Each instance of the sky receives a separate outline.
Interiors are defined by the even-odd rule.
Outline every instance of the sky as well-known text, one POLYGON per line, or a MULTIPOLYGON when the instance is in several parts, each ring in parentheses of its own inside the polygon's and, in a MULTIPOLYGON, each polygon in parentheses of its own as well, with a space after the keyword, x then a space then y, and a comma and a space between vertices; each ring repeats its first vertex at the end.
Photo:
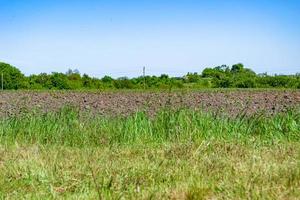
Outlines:
POLYGON ((300 72, 300 0, 194 0, 60 0, 0 0, 0 61, 12 64, 20 69, 26 75, 44 72, 50 73, 54 71, 65 72, 70 68, 97 77, 108 75, 115 77, 132 77, 141 75, 143 66, 147 67, 145 72, 150 75, 168 74, 172 76, 178 76, 191 72, 200 72, 206 67, 212 67, 225 64, 230 65, 237 63, 241 63, 259 73, 263 72, 285 74, 300 72))

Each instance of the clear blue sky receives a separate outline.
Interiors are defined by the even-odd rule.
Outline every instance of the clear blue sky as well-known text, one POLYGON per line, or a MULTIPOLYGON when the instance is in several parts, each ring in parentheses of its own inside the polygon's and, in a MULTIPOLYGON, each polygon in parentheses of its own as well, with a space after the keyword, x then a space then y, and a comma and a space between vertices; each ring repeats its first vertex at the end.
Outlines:
POLYGON ((257 72, 288 73, 300 72, 300 1, 296 0, 209 0, 205 1, 193 0, 103 0, 0 0, 0 60, 14 65, 21 69, 25 74, 56 71, 65 72, 68 68, 77 69, 81 72, 96 76, 107 74, 114 76, 136 76, 141 74, 142 66, 146 65, 148 74, 156 74, 167 73, 171 75, 181 75, 187 72, 201 72, 204 67, 210 67, 225 64, 229 65, 240 62, 253 69, 257 72))

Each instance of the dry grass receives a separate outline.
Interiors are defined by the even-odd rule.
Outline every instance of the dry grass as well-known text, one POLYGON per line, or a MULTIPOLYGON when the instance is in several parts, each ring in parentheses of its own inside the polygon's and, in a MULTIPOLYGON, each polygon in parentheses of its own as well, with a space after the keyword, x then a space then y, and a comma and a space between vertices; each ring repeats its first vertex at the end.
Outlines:
POLYGON ((81 149, 72 147, 46 146, 17 146, 1 147, 0 154, 0 193, 2 198, 9 199, 66 199, 98 199, 100 194, 102 199, 117 199, 121 198, 128 199, 297 199, 300 195, 300 143, 282 143, 271 146, 251 144, 246 145, 232 142, 228 143, 214 140, 204 140, 198 143, 178 144, 167 143, 158 145, 144 145, 122 146, 90 148, 81 149))

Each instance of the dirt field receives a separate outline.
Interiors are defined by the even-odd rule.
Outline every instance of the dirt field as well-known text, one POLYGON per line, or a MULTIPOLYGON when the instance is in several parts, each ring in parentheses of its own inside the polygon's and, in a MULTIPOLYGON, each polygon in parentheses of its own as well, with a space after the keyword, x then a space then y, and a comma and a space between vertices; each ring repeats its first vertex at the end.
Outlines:
POLYGON ((239 91, 214 91, 182 92, 174 92, 170 93, 166 92, 105 92, 101 93, 91 92, 32 92, 18 91, 14 92, 10 91, 0 93, 0 102, 1 116, 8 116, 30 111, 34 109, 43 111, 44 112, 55 111, 64 106, 71 105, 79 107, 81 111, 90 111, 94 113, 105 115, 119 115, 124 116, 129 115, 139 110, 144 110, 151 115, 155 114, 159 110, 167 106, 171 108, 188 108, 195 109, 212 110, 219 113, 227 113, 231 115, 235 115, 239 113, 244 112, 251 114, 263 111, 270 114, 285 111, 292 107, 300 105, 300 91, 252 91, 243 90, 239 91))

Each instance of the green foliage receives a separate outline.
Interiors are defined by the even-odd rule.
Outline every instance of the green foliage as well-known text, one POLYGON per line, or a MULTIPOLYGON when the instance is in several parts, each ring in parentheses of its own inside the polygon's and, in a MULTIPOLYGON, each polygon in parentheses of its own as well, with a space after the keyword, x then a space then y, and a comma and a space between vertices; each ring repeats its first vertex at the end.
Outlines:
POLYGON ((3 88, 6 89, 16 89, 27 88, 27 83, 25 77, 21 72, 19 69, 8 64, 0 62, 0 77, 3 73, 3 88))
POLYGON ((3 72, 4 76, 4 89, 51 89, 62 90, 93 89, 145 89, 155 89, 188 88, 192 89, 203 88, 296 88, 300 89, 300 75, 279 75, 271 76, 265 73, 263 74, 257 74, 249 68, 245 68, 243 64, 236 64, 231 67, 223 65, 212 68, 205 68, 200 75, 196 72, 188 74, 182 77, 170 77, 166 74, 162 74, 161 76, 142 76, 135 78, 131 78, 123 77, 115 79, 109 76, 105 76, 102 78, 93 78, 85 74, 82 77, 78 70, 69 69, 65 74, 63 73, 54 72, 51 74, 42 73, 38 75, 32 75, 26 77, 16 68, 4 63, 0 63, 0 72, 3 72))
POLYGON ((244 71, 245 69, 244 70, 244 65, 240 63, 238 64, 236 64, 232 66, 231 71, 233 73, 240 73, 244 71))
POLYGON ((92 78, 90 77, 86 74, 84 74, 82 78, 82 86, 85 88, 92 88, 92 78))
POLYGON ((53 87, 56 89, 71 89, 70 85, 68 84, 69 82, 68 83, 68 78, 65 74, 61 73, 53 72, 51 76, 50 77, 51 82, 53 87))
POLYGON ((122 77, 120 78, 116 80, 115 79, 113 83, 116 89, 133 89, 134 87, 133 83, 126 77, 122 77))
MULTIPOLYGON (((75 89, 79 89, 83 87, 82 78, 78 70, 73 70, 69 69, 66 74, 68 79, 68 84, 67 84, 69 88, 74 90, 75 89)), ((65 89, 67 89, 66 87, 65 89)))
POLYGON ((112 83, 114 79, 112 77, 108 76, 104 76, 101 80, 102 82, 107 83, 112 83))
POLYGON ((30 88, 37 89, 51 89, 53 88, 51 80, 51 76, 45 73, 42 73, 38 75, 33 75, 29 76, 29 80, 30 88))
POLYGON ((200 81, 201 79, 201 77, 197 74, 199 73, 194 72, 196 73, 188 73, 184 78, 185 83, 196 83, 200 81))
POLYGON ((267 75, 262 77, 258 80, 258 84, 262 87, 269 86, 269 87, 280 88, 299 88, 300 80, 297 76, 293 76, 281 75, 269 76, 267 75))

